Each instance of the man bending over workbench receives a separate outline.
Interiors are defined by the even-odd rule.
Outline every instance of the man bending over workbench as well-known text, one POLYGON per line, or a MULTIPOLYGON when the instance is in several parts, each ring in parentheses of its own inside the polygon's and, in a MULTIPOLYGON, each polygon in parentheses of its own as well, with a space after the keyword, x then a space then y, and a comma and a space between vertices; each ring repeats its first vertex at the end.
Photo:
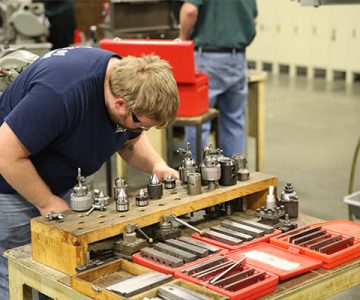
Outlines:
POLYGON ((143 171, 155 174, 161 180, 170 175, 174 178, 178 178, 177 171, 168 167, 166 163, 154 150, 143 132, 152 127, 166 127, 175 119, 179 102, 177 86, 168 63, 156 56, 130 57, 122 58, 109 51, 85 47, 70 47, 53 51, 40 58, 25 69, 0 97, 0 290, 1 299, 9 299, 7 261, 1 254, 8 249, 31 242, 29 219, 41 215, 45 216, 52 211, 61 212, 70 209, 66 195, 77 182, 77 170, 81 167, 82 175, 88 176, 96 172, 109 157, 116 152, 129 164, 143 171))

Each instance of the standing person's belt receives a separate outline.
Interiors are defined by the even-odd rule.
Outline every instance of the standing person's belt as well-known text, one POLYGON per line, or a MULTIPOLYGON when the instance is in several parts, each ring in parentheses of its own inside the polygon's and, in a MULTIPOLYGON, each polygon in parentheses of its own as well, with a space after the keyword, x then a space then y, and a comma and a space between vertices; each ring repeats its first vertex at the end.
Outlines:
POLYGON ((219 47, 215 48, 209 47, 204 47, 198 46, 200 47, 195 47, 195 50, 200 52, 217 53, 243 53, 245 52, 245 48, 235 48, 219 47))

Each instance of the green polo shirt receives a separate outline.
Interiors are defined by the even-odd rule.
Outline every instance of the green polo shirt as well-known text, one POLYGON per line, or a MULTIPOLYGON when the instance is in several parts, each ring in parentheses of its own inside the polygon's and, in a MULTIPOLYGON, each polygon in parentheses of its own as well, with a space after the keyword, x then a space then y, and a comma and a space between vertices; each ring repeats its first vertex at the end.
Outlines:
POLYGON ((254 38, 256 33, 254 19, 257 15, 257 9, 256 0, 186 0, 185 2, 191 3, 197 6, 198 10, 198 18, 192 33, 191 38, 195 41, 195 46, 199 46, 211 48, 246 48, 254 38))

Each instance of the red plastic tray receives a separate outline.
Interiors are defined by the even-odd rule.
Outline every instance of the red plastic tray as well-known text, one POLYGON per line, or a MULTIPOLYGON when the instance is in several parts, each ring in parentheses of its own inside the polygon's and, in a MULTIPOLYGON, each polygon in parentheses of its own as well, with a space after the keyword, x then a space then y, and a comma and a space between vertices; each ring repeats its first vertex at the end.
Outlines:
POLYGON ((242 257, 245 256, 248 263, 279 276, 280 281, 309 271, 317 268, 321 266, 322 262, 323 261, 315 259, 299 254, 290 252, 274 245, 266 243, 261 243, 256 245, 232 252, 228 254, 229 257, 238 260, 242 257))
MULTIPOLYGON (((193 262, 186 267, 182 267, 174 273, 174 277, 183 279, 206 287, 217 292, 227 296, 230 300, 249 299, 258 299, 258 298, 273 292, 279 280, 278 276, 275 275, 269 272, 266 272, 265 279, 259 282, 245 288, 233 292, 229 291, 217 286, 210 284, 209 281, 212 277, 206 278, 204 282, 200 280, 184 273, 181 270, 185 269, 190 266, 196 265, 196 262, 193 262)), ((264 271, 256 266, 247 263, 244 269, 251 267, 253 267, 256 273, 264 271)), ((238 270, 231 270, 228 274, 228 276, 235 274, 238 270)), ((238 261, 232 258, 227 257, 227 261, 238 261)))
POLYGON ((177 114, 179 116, 195 116, 203 114, 209 110, 208 82, 208 74, 196 73, 196 79, 195 83, 191 84, 178 84, 178 88, 180 100, 179 108, 177 114))
POLYGON ((218 256, 223 256, 227 254, 229 250, 225 250, 223 249, 218 252, 213 254, 211 254, 206 257, 198 259, 196 261, 189 263, 183 265, 177 268, 172 268, 168 266, 161 264, 157 263, 154 261, 143 257, 139 252, 132 255, 132 261, 139 264, 159 272, 167 274, 172 275, 178 270, 184 268, 185 268, 194 263, 200 263, 209 259, 210 258, 218 256))
POLYGON ((266 234, 264 236, 257 238, 254 239, 248 242, 243 242, 242 244, 234 246, 229 245, 209 238, 204 236, 201 236, 197 233, 192 235, 193 238, 200 240, 207 243, 212 244, 219 247, 223 249, 229 250, 230 252, 235 251, 241 249, 245 247, 251 246, 256 244, 265 242, 269 242, 270 238, 274 237, 282 233, 281 232, 280 230, 275 229, 274 233, 266 234))
POLYGON ((360 224, 347 220, 333 220, 335 221, 323 222, 314 224, 293 230, 270 239, 270 243, 281 247, 293 252, 299 253, 322 261, 323 262, 321 266, 326 269, 330 269, 335 267, 350 260, 360 257, 360 224), (341 234, 344 238, 354 236, 354 244, 349 247, 331 254, 320 253, 320 252, 301 246, 293 244, 288 241, 289 236, 302 230, 311 227, 316 227, 320 226, 332 235, 341 234))
POLYGON ((194 56, 194 45, 193 41, 183 41, 175 42, 174 40, 142 39, 122 39, 118 41, 115 41, 111 39, 104 39, 99 42, 100 48, 109 50, 121 56, 135 56, 137 57, 142 55, 155 54, 167 61, 172 66, 175 79, 178 83, 192 83, 196 82, 194 56))

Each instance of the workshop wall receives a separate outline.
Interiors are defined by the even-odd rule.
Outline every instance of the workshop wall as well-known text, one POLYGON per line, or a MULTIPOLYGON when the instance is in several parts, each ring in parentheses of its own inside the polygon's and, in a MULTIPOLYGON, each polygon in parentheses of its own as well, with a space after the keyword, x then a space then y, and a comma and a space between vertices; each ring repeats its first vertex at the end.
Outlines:
MULTIPOLYGON (((103 22, 104 18, 102 14, 102 9, 103 3, 108 1, 90 0, 76 0, 75 3, 75 11, 77 22, 77 28, 84 33, 87 39, 89 38, 90 34, 89 28, 92 24, 97 26, 103 22)), ((97 37, 102 39, 102 30, 97 29, 97 37)))
POLYGON ((310 78, 322 74, 330 82, 340 75, 349 83, 353 82, 355 77, 360 75, 360 58, 358 54, 360 47, 360 5, 333 5, 316 7, 302 6, 297 1, 283 0, 257 0, 259 13, 258 20, 257 35, 254 41, 248 49, 247 54, 248 59, 259 69, 265 69, 274 73, 285 72, 293 76, 300 73, 306 75, 310 78))

